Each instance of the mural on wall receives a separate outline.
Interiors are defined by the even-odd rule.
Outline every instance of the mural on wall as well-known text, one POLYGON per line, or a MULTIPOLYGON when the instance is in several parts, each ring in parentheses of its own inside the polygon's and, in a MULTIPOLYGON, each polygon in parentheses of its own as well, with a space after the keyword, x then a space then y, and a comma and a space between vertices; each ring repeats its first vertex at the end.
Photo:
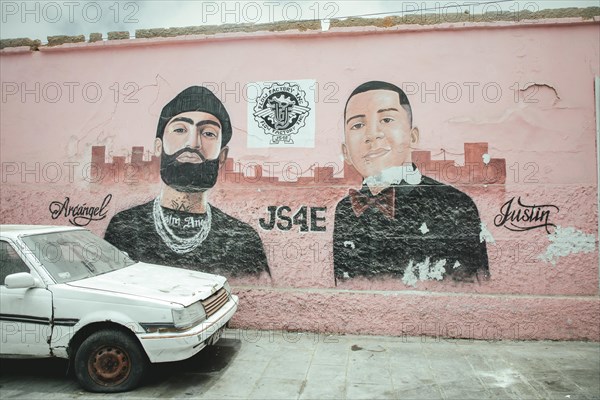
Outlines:
MULTIPOLYGON (((457 280, 469 281, 490 276, 484 231, 476 206, 468 195, 453 187, 425 175, 429 171, 454 169, 455 183, 462 181, 503 185, 506 178, 506 160, 488 157, 488 143, 465 143, 465 166, 457 166, 453 160, 432 160, 430 151, 411 150, 419 141, 419 129, 412 126, 412 111, 406 94, 397 86, 383 82, 368 82, 358 87, 348 98, 344 111, 344 142, 341 149, 347 163, 342 175, 334 166, 313 166, 311 177, 299 177, 293 182, 266 175, 259 163, 250 176, 235 170, 235 160, 228 157, 228 143, 232 135, 230 118, 221 101, 208 89, 197 86, 186 89, 162 109, 157 130, 154 155, 144 154, 144 146, 133 146, 129 162, 125 156, 112 156, 112 162, 106 162, 106 146, 92 146, 92 184, 161 182, 160 194, 152 201, 115 214, 106 230, 105 238, 139 260, 235 275, 270 273, 262 242, 254 228, 226 214, 208 203, 208 194, 218 180, 223 188, 251 186, 278 188, 312 186, 350 188, 348 197, 333 199, 336 205, 335 221, 326 219, 327 206, 303 205, 299 207, 267 205, 265 214, 253 218, 263 233, 274 231, 324 232, 333 230, 332 273, 338 283, 353 277, 395 276, 411 287, 419 280, 440 280, 448 275, 457 280), (362 190, 354 189, 362 181, 362 190)), ((266 108, 279 115, 280 123, 292 124, 300 118, 273 101, 273 107, 266 108)), ((290 83, 277 85, 277 89, 292 87, 290 83)))
POLYGON ((357 170, 364 179, 361 190, 350 189, 349 194, 338 203, 335 213, 333 244, 335 277, 338 281, 359 276, 391 275, 401 277, 405 283, 412 284, 415 279, 442 279, 446 274, 457 280, 473 280, 476 276, 489 277, 488 259, 485 241, 480 236, 482 226, 477 208, 469 196, 457 189, 425 176, 412 161, 411 148, 419 142, 419 129, 413 125, 410 102, 402 89, 390 83, 378 81, 371 81, 358 86, 348 98, 344 111, 344 141, 342 151, 346 162, 357 170))
POLYGON ((182 91, 163 108, 158 123, 155 142, 155 154, 160 154, 160 167, 161 189, 157 197, 148 202, 117 213, 111 220, 106 230, 105 239, 125 251, 133 258, 144 262, 173 265, 207 272, 234 275, 270 273, 261 239, 251 226, 230 216, 208 202, 209 193, 216 183, 220 171, 225 164, 229 149, 227 145, 233 133, 229 114, 220 100, 207 87, 193 86, 182 91))

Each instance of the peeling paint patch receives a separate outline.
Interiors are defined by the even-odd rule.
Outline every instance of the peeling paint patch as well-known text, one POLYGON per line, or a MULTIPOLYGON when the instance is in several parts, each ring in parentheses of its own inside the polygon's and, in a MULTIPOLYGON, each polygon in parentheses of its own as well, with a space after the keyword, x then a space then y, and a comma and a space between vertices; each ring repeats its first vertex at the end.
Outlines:
POLYGON ((407 166, 397 166, 384 169, 378 176, 370 176, 364 179, 363 183, 371 187, 376 186, 386 187, 399 184, 404 181, 411 185, 416 185, 421 182, 422 176, 418 169, 414 169, 412 165, 407 166))
POLYGON ((444 267, 447 263, 446 258, 438 261, 432 265, 428 256, 424 261, 415 264, 413 260, 410 260, 409 264, 405 270, 402 280, 405 285, 416 287, 417 281, 438 280, 442 280, 443 276, 446 271, 444 267))
POLYGON ((495 239, 493 237, 491 233, 487 228, 487 226, 484 222, 480 222, 480 230, 481 228, 480 235, 480 242, 495 243, 495 239))
POLYGON ((416 264, 416 268, 419 272, 419 280, 424 281, 426 281, 428 277, 429 270, 430 264, 430 259, 428 256, 424 261, 416 264))
POLYGON ((403 276, 402 281, 405 285, 410 286, 416 287, 416 283, 418 282, 417 278, 414 273, 414 267, 413 262, 414 261, 410 260, 409 264, 405 270, 403 276))
POLYGON ((446 265, 447 261, 444 259, 439 261, 434 264, 434 265, 430 270, 428 276, 429 279, 442 280, 443 278, 443 274, 446 272, 444 266, 446 265))
POLYGON ((561 99, 556 88, 548 84, 544 83, 541 84, 537 83, 531 83, 520 90, 528 101, 532 103, 538 103, 539 101, 537 97, 538 92, 542 91, 542 95, 544 91, 547 91, 552 99, 552 106, 556 105, 561 99))
POLYGON ((595 234, 587 234, 572 227, 563 228, 559 226, 557 226, 554 232, 547 237, 551 242, 544 253, 537 257, 540 259, 552 263, 552 265, 556 265, 556 263, 560 257, 565 257, 571 254, 584 253, 589 253, 595 250, 595 234))

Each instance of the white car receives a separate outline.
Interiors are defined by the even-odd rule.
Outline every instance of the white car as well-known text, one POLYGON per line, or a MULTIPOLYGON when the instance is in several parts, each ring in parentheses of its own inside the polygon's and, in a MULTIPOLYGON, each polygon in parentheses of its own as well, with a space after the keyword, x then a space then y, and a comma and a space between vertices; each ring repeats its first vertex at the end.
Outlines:
POLYGON ((1 328, 0 357, 55 357, 68 358, 81 385, 89 391, 114 392, 130 390, 138 385, 149 363, 171 362, 186 359, 218 340, 222 330, 237 309, 237 297, 232 294, 225 277, 177 268, 136 262, 107 242, 84 229, 75 227, 0 225, 0 322, 1 328))

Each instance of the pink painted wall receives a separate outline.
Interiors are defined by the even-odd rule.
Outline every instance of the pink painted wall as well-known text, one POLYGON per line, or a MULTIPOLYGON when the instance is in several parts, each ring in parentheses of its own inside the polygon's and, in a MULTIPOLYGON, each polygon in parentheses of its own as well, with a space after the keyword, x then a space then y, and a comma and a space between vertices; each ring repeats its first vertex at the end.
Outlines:
POLYGON ((600 23, 559 20, 534 23, 445 25, 422 28, 344 28, 327 32, 236 34, 168 39, 141 39, 45 48, 38 52, 11 49, 0 52, 2 77, 1 160, 2 164, 1 223, 70 224, 64 216, 53 219, 48 206, 69 196, 71 204, 99 205, 107 194, 113 194, 106 218, 88 224, 88 228, 102 237, 113 214, 154 198, 160 190, 160 181, 146 182, 133 175, 129 181, 95 184, 88 182, 92 146, 105 146, 108 156, 126 156, 134 145, 153 151, 156 126, 162 107, 183 89, 195 85, 209 86, 225 105, 234 126, 229 155, 248 172, 253 165, 274 166, 274 176, 294 176, 297 167, 311 177, 310 167, 332 165, 339 181, 271 185, 246 179, 236 183, 221 178, 210 194, 210 203, 254 228, 263 242, 272 277, 249 276, 230 279, 242 299, 234 323, 241 327, 312 330, 354 333, 521 339, 600 339, 600 312, 598 272, 598 228, 594 77, 600 75, 600 23), (493 239, 487 242, 490 279, 473 282, 423 280, 412 286, 393 276, 362 277, 334 282, 332 239, 336 204, 353 188, 361 187, 343 180, 344 104, 354 87, 371 80, 389 81, 406 90, 422 138, 414 150, 430 151, 436 161, 445 158, 464 165, 464 143, 487 143, 490 157, 506 160, 506 180, 490 184, 474 179, 453 180, 446 170, 423 170, 424 174, 453 185, 471 197, 493 239), (307 79, 316 80, 314 148, 248 148, 249 117, 245 85, 262 81, 292 81, 307 79), (272 206, 288 205, 294 212, 302 206, 325 207, 325 232, 262 229, 258 223, 272 206), (549 219, 556 226, 517 232, 493 224, 504 203, 519 197, 528 204, 555 205, 549 219), (572 248, 552 263, 541 258, 552 245, 572 248))

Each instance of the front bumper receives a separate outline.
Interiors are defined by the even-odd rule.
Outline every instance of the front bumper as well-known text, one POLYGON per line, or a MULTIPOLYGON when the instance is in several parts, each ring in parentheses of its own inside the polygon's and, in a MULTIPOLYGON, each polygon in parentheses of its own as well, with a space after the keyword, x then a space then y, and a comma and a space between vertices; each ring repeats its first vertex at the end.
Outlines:
POLYGON ((138 334, 138 337, 151 363, 167 362, 183 360, 191 357, 207 346, 208 339, 219 331, 232 317, 237 309, 238 297, 234 295, 230 295, 229 301, 225 304, 214 314, 209 318, 198 325, 183 332, 171 333, 160 333, 138 334))

